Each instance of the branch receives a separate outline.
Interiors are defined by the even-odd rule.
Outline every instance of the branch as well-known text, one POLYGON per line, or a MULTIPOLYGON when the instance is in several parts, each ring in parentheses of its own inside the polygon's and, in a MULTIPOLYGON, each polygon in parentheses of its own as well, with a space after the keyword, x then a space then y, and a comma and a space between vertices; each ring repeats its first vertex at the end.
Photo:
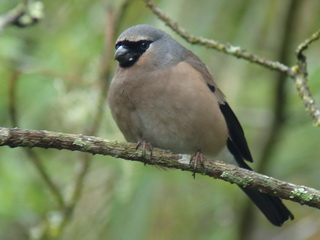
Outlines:
POLYGON ((308 48, 310 44, 318 40, 319 40, 320 36, 320 30, 319 30, 314 33, 307 39, 299 45, 296 51, 297 55, 299 56, 308 48))
POLYGON ((41 19, 43 18, 43 3, 39 1, 29 0, 25 0, 24 2, 19 4, 13 9, 7 13, 5 14, 0 15, 0 33, 4 28, 9 25, 15 25, 21 27, 25 27, 33 24, 37 22, 41 19))
POLYGON ((293 79, 299 95, 303 101, 307 112, 313 117, 315 126, 320 126, 320 109, 316 107, 315 101, 310 91, 307 83, 308 81, 307 60, 305 54, 304 56, 304 52, 310 45, 310 44, 314 42, 320 38, 320 30, 318 30, 297 47, 296 53, 298 62, 296 66, 292 67, 294 73, 294 77, 293 79))
POLYGON ((185 171, 193 172, 219 179, 236 184, 244 188, 253 189, 265 193, 320 209, 320 192, 315 189, 278 180, 274 178, 231 165, 219 162, 211 162, 205 161, 204 166, 196 169, 189 165, 190 156, 181 154, 172 154, 171 152, 154 148, 152 159, 148 156, 144 159, 140 150, 135 151, 135 144, 131 143, 120 143, 97 137, 73 134, 60 133, 49 131, 31 130, 15 128, 6 128, 0 127, 0 146, 19 147, 26 147, 30 148, 37 147, 43 148, 62 149, 74 151, 79 151, 94 154, 106 155, 133 161, 142 162, 149 165, 156 165, 168 168, 179 169, 185 171))
POLYGON ((287 66, 281 63, 262 58, 258 56, 248 52, 238 46, 234 46, 230 44, 224 44, 219 42, 215 40, 198 37, 187 32, 184 28, 180 27, 177 23, 172 20, 151 1, 149 0, 144 0, 147 7, 168 26, 175 32, 183 38, 188 42, 192 44, 202 45, 225 53, 229 55, 232 55, 238 58, 241 58, 260 65, 267 67, 272 70, 276 70, 285 73, 290 76, 292 75, 291 69, 287 66))
POLYGON ((174 31, 188 42, 194 44, 202 45, 233 56, 237 57, 273 70, 275 70, 284 73, 294 81, 299 95, 301 98, 308 114, 313 118, 315 126, 320 126, 320 109, 316 105, 315 101, 307 85, 307 70, 306 59, 302 52, 313 42, 319 39, 320 30, 315 33, 301 44, 299 46, 297 50, 298 62, 296 66, 290 67, 282 63, 262 58, 246 51, 238 46, 234 46, 230 44, 224 44, 214 40, 198 37, 189 33, 170 18, 162 11, 150 0, 144 0, 147 7, 160 19, 174 31))

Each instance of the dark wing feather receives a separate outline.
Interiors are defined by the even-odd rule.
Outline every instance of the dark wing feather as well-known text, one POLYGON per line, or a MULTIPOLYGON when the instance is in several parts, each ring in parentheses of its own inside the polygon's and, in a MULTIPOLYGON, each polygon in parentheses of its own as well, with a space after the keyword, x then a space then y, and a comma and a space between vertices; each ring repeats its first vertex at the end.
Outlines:
POLYGON ((228 127, 229 133, 230 138, 234 144, 242 158, 250 162, 254 162, 253 161, 247 142, 245 138, 244 132, 239 121, 230 107, 227 102, 222 103, 224 104, 220 104, 220 109, 222 112, 225 118, 228 127))

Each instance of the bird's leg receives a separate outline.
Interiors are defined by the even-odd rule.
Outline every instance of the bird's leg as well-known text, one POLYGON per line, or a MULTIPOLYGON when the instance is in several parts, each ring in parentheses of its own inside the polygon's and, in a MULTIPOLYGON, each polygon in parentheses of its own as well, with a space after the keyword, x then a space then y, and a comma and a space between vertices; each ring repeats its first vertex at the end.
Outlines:
MULTIPOLYGON (((191 167, 192 165, 195 171, 199 165, 203 166, 204 164, 204 162, 205 158, 203 154, 199 149, 198 151, 191 155, 189 165, 190 163, 191 167)), ((195 179, 195 176, 196 172, 194 171, 192 175, 195 179)))
POLYGON ((142 140, 144 141, 138 141, 136 145, 136 151, 139 148, 141 148, 142 153, 142 157, 145 158, 146 156, 147 151, 151 152, 150 153, 150 158, 152 158, 152 155, 153 147, 150 142, 146 141, 142 140))

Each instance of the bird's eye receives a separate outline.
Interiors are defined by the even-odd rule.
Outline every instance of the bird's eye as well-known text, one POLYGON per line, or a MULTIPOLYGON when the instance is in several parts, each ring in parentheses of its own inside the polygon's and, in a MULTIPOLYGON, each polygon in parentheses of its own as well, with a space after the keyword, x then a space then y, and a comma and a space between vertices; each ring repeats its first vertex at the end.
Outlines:
POLYGON ((141 41, 140 46, 141 49, 144 50, 148 49, 151 43, 150 41, 141 41))

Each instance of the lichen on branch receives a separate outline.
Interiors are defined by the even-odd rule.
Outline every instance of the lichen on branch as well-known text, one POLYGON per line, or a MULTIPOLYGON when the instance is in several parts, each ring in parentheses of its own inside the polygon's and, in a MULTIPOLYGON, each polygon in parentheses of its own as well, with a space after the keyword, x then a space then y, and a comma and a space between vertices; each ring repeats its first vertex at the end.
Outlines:
POLYGON ((73 151, 79 151, 94 154, 104 155, 122 159, 141 162, 145 164, 161 166, 167 168, 179 169, 185 171, 193 172, 219 179, 238 185, 244 188, 253 189, 272 195, 320 209, 320 192, 315 189, 286 182, 232 165, 219 162, 210 162, 206 161, 204 165, 195 169, 189 165, 190 156, 181 154, 174 154, 169 151, 154 148, 152 156, 142 157, 141 151, 136 151, 136 144, 132 143, 121 143, 97 137, 75 134, 71 134, 48 131, 20 129, 18 128, 4 128, 0 127, 0 146, 21 147, 33 148, 34 147, 58 149, 59 150, 63 149, 73 151))

